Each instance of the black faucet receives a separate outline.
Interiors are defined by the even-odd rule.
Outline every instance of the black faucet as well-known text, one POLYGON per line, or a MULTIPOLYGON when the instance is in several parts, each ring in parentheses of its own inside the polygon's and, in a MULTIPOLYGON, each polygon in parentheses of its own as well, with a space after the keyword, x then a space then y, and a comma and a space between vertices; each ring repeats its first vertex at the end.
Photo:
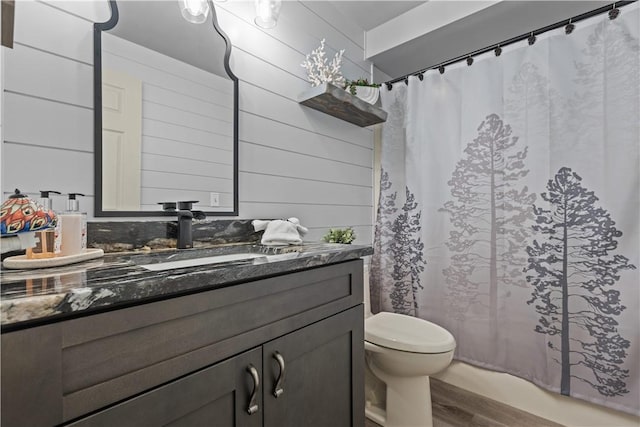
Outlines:
MULTIPOLYGON (((180 249, 193 248, 192 223, 192 219, 203 219, 207 217, 203 211, 192 210, 192 205, 199 202, 197 201, 177 201, 177 208, 178 225, 177 230, 177 248, 180 249)), ((176 202, 162 202, 163 210, 171 212, 176 211, 176 202)))

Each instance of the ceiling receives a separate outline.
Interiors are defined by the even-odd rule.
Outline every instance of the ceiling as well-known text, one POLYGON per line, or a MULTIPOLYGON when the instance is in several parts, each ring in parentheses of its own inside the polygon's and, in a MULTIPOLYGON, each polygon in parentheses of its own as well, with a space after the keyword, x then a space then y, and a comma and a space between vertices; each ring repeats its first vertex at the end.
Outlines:
POLYGON ((329 2, 339 11, 344 15, 348 17, 364 31, 369 30, 386 22, 397 16, 402 14, 417 6, 426 2, 425 0, 419 1, 350 1, 333 0, 329 2))
POLYGON ((500 42, 592 10, 611 3, 606 1, 552 0, 502 0, 490 1, 472 0, 390 1, 363 0, 359 1, 331 0, 331 4, 335 10, 353 23, 364 34, 365 58, 373 62, 376 67, 391 78, 401 77, 500 42))

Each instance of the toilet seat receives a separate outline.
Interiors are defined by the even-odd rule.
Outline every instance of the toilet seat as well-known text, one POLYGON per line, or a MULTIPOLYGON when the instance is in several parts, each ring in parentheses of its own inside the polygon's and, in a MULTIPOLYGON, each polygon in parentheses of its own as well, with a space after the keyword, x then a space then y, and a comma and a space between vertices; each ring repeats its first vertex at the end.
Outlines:
POLYGON ((387 312, 382 312, 365 319, 365 340, 377 345, 397 350, 418 353, 442 353, 449 352, 455 349, 455 339, 447 330, 435 324, 425 320, 400 314, 387 312))

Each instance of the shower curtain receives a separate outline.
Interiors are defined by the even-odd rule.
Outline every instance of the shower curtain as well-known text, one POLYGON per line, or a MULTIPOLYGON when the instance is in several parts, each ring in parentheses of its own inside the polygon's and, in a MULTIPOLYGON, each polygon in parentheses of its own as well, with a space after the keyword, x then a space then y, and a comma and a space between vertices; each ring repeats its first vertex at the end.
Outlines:
POLYGON ((605 14, 578 23, 569 35, 564 28, 537 36, 534 44, 524 42, 479 56, 471 66, 465 62, 448 67, 442 75, 436 70, 381 89, 383 108, 390 114, 382 129, 382 169, 371 273, 372 310, 393 311, 426 319, 449 329, 457 340, 456 358, 479 366, 520 376, 545 388, 635 414, 640 414, 639 260, 640 228, 640 83, 639 8, 637 3, 622 8, 614 21, 605 14))

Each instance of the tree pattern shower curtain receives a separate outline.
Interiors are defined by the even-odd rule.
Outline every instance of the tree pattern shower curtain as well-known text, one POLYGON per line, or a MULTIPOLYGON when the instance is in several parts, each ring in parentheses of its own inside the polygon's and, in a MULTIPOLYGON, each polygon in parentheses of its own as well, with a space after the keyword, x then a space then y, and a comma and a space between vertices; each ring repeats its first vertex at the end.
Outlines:
POLYGON ((382 175, 371 272, 372 310, 393 311, 428 319, 450 330, 457 340, 456 359, 523 377, 547 389, 639 415, 640 411, 640 315, 640 224, 640 56, 639 33, 640 11, 638 3, 622 8, 619 16, 612 21, 606 14, 578 23, 570 35, 561 29, 539 36, 532 46, 525 42, 477 57, 471 67, 464 63, 448 67, 442 75, 437 70, 381 90, 383 107, 390 114, 382 129, 382 175))

